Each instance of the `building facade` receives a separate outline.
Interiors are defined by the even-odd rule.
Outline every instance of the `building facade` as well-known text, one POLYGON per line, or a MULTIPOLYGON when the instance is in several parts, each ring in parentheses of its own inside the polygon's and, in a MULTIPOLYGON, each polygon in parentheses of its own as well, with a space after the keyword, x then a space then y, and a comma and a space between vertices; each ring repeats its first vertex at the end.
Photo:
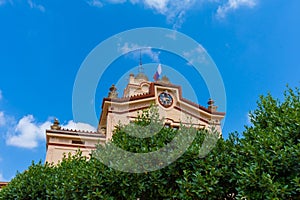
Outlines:
POLYGON ((50 129, 46 130, 47 146, 46 161, 56 163, 62 159, 64 153, 73 153, 79 148, 84 155, 88 156, 98 143, 103 144, 112 138, 115 126, 119 124, 128 124, 136 119, 139 111, 149 108, 152 105, 157 105, 159 114, 164 120, 164 124, 170 127, 179 128, 180 124, 187 125, 192 125, 196 128, 206 128, 213 126, 221 133, 221 121, 226 114, 222 112, 218 112, 213 100, 209 99, 207 108, 190 101, 182 96, 182 87, 172 84, 165 75, 162 79, 151 83, 141 70, 137 75, 130 74, 128 83, 123 93, 123 97, 118 97, 117 88, 112 84, 108 96, 102 100, 102 110, 96 132, 90 132, 79 130, 62 129, 59 125, 59 123, 56 119, 50 129))
POLYGON ((0 190, 6 186, 7 186, 8 182, 0 182, 0 190))

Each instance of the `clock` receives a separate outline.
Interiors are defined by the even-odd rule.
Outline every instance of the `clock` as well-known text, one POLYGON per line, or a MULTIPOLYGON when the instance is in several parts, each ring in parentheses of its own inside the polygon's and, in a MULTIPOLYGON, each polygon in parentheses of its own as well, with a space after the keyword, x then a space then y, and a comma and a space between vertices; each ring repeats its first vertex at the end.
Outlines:
POLYGON ((167 92, 164 92, 160 93, 158 97, 159 103, 163 106, 167 108, 169 107, 173 104, 173 100, 172 96, 168 93, 167 92))

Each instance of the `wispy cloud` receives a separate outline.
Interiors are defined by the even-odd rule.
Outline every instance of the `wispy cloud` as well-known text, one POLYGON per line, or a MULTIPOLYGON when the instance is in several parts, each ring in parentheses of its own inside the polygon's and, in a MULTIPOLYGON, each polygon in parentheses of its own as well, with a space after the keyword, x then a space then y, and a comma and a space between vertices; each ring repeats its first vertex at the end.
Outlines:
POLYGON ((119 4, 123 3, 128 2, 132 4, 139 4, 143 5, 146 9, 150 9, 154 11, 156 13, 161 14, 166 16, 168 22, 172 24, 174 29, 180 28, 180 27, 184 21, 185 14, 187 10, 188 10, 195 4, 196 0, 87 0, 86 2, 91 6, 100 7, 104 6, 106 4, 119 4))
MULTIPOLYGON (((44 6, 40 4, 35 3, 33 0, 27 0, 27 5, 32 9, 36 9, 42 12, 45 12, 46 10, 44 6)), ((22 3, 22 1, 6 0, 0 0, 0 6, 7 4, 14 5, 14 3, 19 4, 17 3, 22 3)), ((91 6, 95 6, 97 5, 92 5, 91 3, 91 6)), ((26 4, 26 1, 23 2, 26 4)), ((96 1, 98 0, 94 0, 96 1)))
POLYGON ((0 174, 0 181, 4 181, 4 182, 9 180, 5 179, 1 171, 0 174))
POLYGON ((130 53, 129 55, 133 56, 134 59, 138 59, 140 55, 140 53, 143 55, 145 55, 152 59, 153 61, 159 63, 160 61, 159 56, 160 52, 153 51, 153 50, 151 47, 141 46, 137 44, 125 42, 124 44, 118 44, 119 47, 118 48, 119 52, 124 53, 122 54, 130 53), (137 49, 142 49, 141 51, 137 51, 137 49))
POLYGON ((219 6, 217 10, 216 16, 219 18, 225 18, 228 13, 235 10, 239 9, 241 7, 247 7, 252 8, 257 5, 257 0, 228 0, 227 3, 224 4, 219 6))
POLYGON ((191 66, 196 64, 196 63, 200 64, 206 62, 206 56, 205 58, 206 53, 205 55, 206 50, 200 45, 199 46, 186 52, 183 52, 183 55, 187 58, 188 62, 187 64, 191 66))
MULTIPOLYGON (((5 115, 4 117, 4 112, 0 110, 0 127, 4 126, 6 124, 5 115)), ((3 97, 2 92, 2 90, 0 90, 0 101, 1 101, 3 97)))
POLYGON ((166 16, 168 22, 172 24, 173 24, 173 28, 176 29, 180 28, 185 20, 185 16, 186 12, 192 8, 196 3, 198 1, 194 0, 141 0, 140 2, 144 4, 146 8, 149 8, 161 14, 166 16))
POLYGON ((86 2, 91 6, 98 7, 100 7, 98 8, 103 7, 103 3, 99 0, 90 0, 86 2))
MULTIPOLYGON (((125 0, 106 0, 107 2, 115 4, 113 3, 117 4, 120 3, 124 3, 127 1, 125 0)), ((132 2, 134 2, 133 0, 132 2)))
POLYGON ((45 7, 43 5, 39 4, 36 3, 31 0, 28 0, 27 2, 31 9, 36 9, 42 12, 45 12, 45 7))
POLYGON ((0 111, 0 127, 1 127, 5 126, 6 122, 5 118, 4 113, 3 111, 0 111))
POLYGON ((173 29, 177 29, 181 27, 185 20, 186 13, 190 10, 199 7, 203 7, 209 4, 213 4, 217 6, 216 14, 217 18, 224 18, 228 13, 238 9, 241 7, 247 7, 251 8, 255 6, 258 0, 199 0, 158 0, 87 0, 87 3, 91 6, 101 7, 107 4, 118 4, 128 2, 132 4, 139 4, 143 5, 146 9, 150 9, 159 14, 165 15, 168 23, 173 24, 173 29))

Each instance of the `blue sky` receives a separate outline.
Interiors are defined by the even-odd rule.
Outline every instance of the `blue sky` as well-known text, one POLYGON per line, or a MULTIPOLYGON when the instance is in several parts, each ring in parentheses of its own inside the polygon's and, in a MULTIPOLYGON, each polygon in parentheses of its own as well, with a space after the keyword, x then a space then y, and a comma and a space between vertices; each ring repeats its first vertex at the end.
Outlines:
MULTIPOLYGON (((247 112, 255 108, 259 95, 269 92, 280 99, 287 83, 292 87, 299 86, 300 36, 300 1, 296 0, 285 1, 275 0, 163 0, 84 0, 72 1, 0 0, 0 181, 10 180, 19 171, 24 171, 33 161, 45 160, 45 129, 49 127, 54 117, 58 117, 65 127, 92 128, 90 125, 73 121, 72 108, 72 91, 77 72, 85 58, 99 43, 112 36, 126 30, 144 27, 162 27, 176 30, 189 36, 202 45, 217 65, 225 85, 227 100, 227 115, 223 130, 224 138, 231 132, 244 130, 244 125, 249 124, 247 112)), ((95 110, 99 116, 102 97, 107 95, 108 87, 119 80, 122 88, 122 74, 115 73, 117 68, 126 65, 129 71, 136 73, 139 60, 135 53, 121 57, 115 61, 105 73, 105 77, 99 83, 96 94, 95 110)), ((159 62, 175 68, 185 64, 180 59, 165 52, 150 49, 149 51, 144 51, 142 56, 146 74, 151 78, 156 69, 145 64, 159 62)), ((198 102, 205 105, 209 95, 205 84, 201 78, 186 74, 185 78, 199 85, 197 94, 198 102)), ((171 80, 174 84, 180 84, 180 80, 171 80)), ((167 66, 162 73, 168 75, 167 66)), ((183 93, 187 98, 191 98, 188 93, 183 93)))

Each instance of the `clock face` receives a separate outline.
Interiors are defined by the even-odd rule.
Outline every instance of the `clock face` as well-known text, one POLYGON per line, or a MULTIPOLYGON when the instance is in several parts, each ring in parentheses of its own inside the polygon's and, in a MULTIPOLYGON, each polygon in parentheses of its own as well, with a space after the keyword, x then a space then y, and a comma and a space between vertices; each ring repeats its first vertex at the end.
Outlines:
POLYGON ((158 99, 160 104, 165 107, 169 107, 171 106, 173 102, 173 98, 172 97, 169 93, 165 92, 163 92, 159 94, 158 99))

